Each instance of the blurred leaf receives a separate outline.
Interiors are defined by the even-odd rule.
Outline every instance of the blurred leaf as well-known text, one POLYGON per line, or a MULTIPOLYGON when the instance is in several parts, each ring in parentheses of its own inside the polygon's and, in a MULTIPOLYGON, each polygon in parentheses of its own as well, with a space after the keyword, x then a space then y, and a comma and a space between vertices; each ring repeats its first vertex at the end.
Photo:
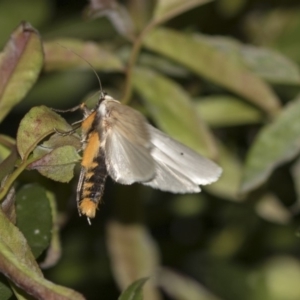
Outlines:
POLYGON ((101 17, 102 16, 106 16, 111 22, 118 33, 123 36, 130 40, 134 40, 134 26, 130 16, 125 6, 121 4, 115 0, 89 0, 90 3, 85 12, 86 17, 93 18, 101 17))
POLYGON ((220 0, 216 2, 217 9, 221 14, 221 15, 226 17, 227 18, 231 18, 238 15, 245 7, 247 3, 247 0, 220 0))
POLYGON ((247 17, 244 23, 244 29, 248 39, 254 44, 266 46, 270 48, 272 47, 272 43, 283 33, 286 31, 287 27, 293 18, 293 14, 297 14, 297 10, 281 9, 279 7, 273 8, 275 9, 261 11, 258 15, 256 10, 249 12, 247 17))
POLYGON ((230 224, 225 226, 215 234, 212 237, 209 243, 209 252, 215 257, 221 258, 225 260, 231 257, 233 258, 236 254, 240 252, 245 243, 247 237, 247 233, 243 227, 244 226, 238 226, 230 224))
MULTIPOLYGON (((107 226, 107 244, 112 266, 114 277, 119 286, 122 290, 126 288, 134 281, 143 277, 150 277, 154 274, 159 262, 159 255, 158 250, 154 241, 144 226, 136 224, 134 225, 130 225, 122 224, 116 221, 110 221, 107 226)), ((153 285, 152 281, 150 281, 145 285, 144 292, 144 300, 151 299, 151 300, 160 299, 157 291, 153 285)), ((137 288, 143 285, 137 284, 137 288)), ((123 298, 127 300, 132 298, 123 298)), ((132 290, 130 288, 130 295, 132 290)))
POLYGON ((79 293, 64 287, 56 285, 47 280, 44 279, 42 274, 36 263, 36 262, 24 237, 20 231, 6 218, 0 209, 0 226, 2 233, 0 237, 0 271, 5 274, 19 287, 28 293, 39 299, 75 300, 84 299, 79 293))
POLYGON ((152 16, 155 4, 157 4, 153 1, 130 0, 126 2, 126 5, 133 21, 135 25, 136 31, 139 32, 143 30, 147 25, 152 16))
POLYGON ((218 145, 219 153, 218 160, 218 164, 224 171, 218 181, 210 185, 205 186, 204 189, 208 191, 214 195, 233 201, 239 202, 243 200, 239 194, 239 190, 242 172, 242 164, 236 153, 232 150, 228 149, 226 145, 219 142, 218 145))
POLYGON ((297 98, 288 104, 276 120, 262 129, 256 138, 248 153, 241 183, 241 191, 245 193, 250 191, 265 182, 275 168, 279 165, 290 160, 298 154, 300 145, 298 141, 300 130, 300 97, 297 98))
POLYGON ((280 104, 278 98, 266 83, 231 58, 230 55, 226 55, 211 45, 206 38, 200 35, 192 35, 184 34, 165 28, 158 28, 149 33, 144 42, 145 46, 151 50, 167 56, 182 64, 197 74, 206 78, 216 83, 245 98, 265 110, 268 114, 273 115, 277 114, 280 109, 280 104))
POLYGON ((35 169, 39 171, 42 175, 47 177, 53 180, 61 182, 69 182, 73 178, 74 174, 74 168, 76 164, 80 159, 79 154, 73 146, 65 145, 67 146, 58 147, 46 154, 43 149, 36 148, 33 155, 33 159, 35 156, 37 159, 27 167, 30 169, 35 169))
POLYGON ((277 49, 292 59, 299 63, 300 61, 299 49, 300 45, 298 37, 300 30, 300 20, 299 22, 300 13, 299 9, 295 9, 279 10, 273 11, 273 15, 277 12, 276 18, 273 17, 273 24, 269 24, 274 26, 274 22, 277 22, 277 35, 273 36, 271 43, 272 47, 277 49))
POLYGON ((274 194, 269 193, 264 195, 263 195, 257 204, 255 208, 258 215, 262 218, 270 222, 276 223, 279 224, 286 224, 290 222, 291 220, 292 215, 291 214, 274 194))
POLYGON ((63 39, 58 39, 47 42, 44 43, 45 59, 45 71, 63 70, 76 67, 81 67, 91 69, 90 63, 96 70, 107 71, 121 71, 124 69, 123 64, 120 59, 102 46, 93 42, 76 39, 67 38, 63 39))
POLYGON ((43 61, 43 54, 41 42, 37 32, 33 29, 29 23, 23 22, 13 33, 9 41, 6 45, 3 52, 0 55, 0 122, 16 104, 21 101, 36 81, 42 67, 43 61))
POLYGON ((196 102, 197 110, 201 116, 201 118, 211 126, 217 127, 232 126, 257 123, 264 121, 263 113, 259 110, 241 99, 236 98, 231 96, 221 95, 211 95, 213 96, 202 97, 196 100, 200 100, 196 102))
POLYGON ((211 293, 203 286, 195 280, 186 276, 181 275, 173 271, 166 268, 161 268, 158 274, 158 284, 172 299, 189 300, 221 300, 217 297, 211 293))
POLYGON ((32 251, 33 255, 37 258, 49 245, 51 237, 52 223, 52 219, 49 201, 47 197, 46 192, 43 188, 36 184, 31 184, 22 187, 17 193, 16 200, 17 226, 24 235, 32 251))
POLYGON ((152 117, 160 128, 174 138, 206 156, 216 157, 217 153, 217 150, 214 139, 209 130, 201 120, 196 111, 191 100, 188 95, 179 85, 162 75, 148 69, 143 69, 139 68, 134 70, 133 79, 134 86, 141 95, 152 117))
POLYGON ((225 37, 211 37, 202 35, 203 38, 214 47, 219 50, 230 56, 241 64, 247 66, 252 71, 265 80, 275 84, 287 84, 300 85, 300 73, 299 66, 295 63, 280 53, 274 50, 265 48, 252 46, 243 44, 234 39, 225 37))
POLYGON ((264 45, 278 50, 292 59, 299 63, 300 62, 299 47, 300 45, 298 37, 300 28, 300 24, 299 20, 300 12, 298 7, 282 9, 279 7, 275 7, 271 10, 267 10, 258 14, 254 12, 250 13, 245 23, 245 28, 250 40, 251 40, 256 44, 264 45))
POLYGON ((19 153, 22 159, 26 158, 39 142, 56 129, 60 131, 65 132, 70 131, 72 128, 63 118, 50 109, 44 106, 40 106, 38 107, 33 107, 24 117, 21 121, 18 129, 17 136, 17 145, 19 153))
POLYGON ((156 23, 160 23, 165 22, 170 19, 185 12, 186 11, 191 9, 197 6, 205 4, 212 1, 213 0, 187 0, 183 1, 179 0, 158 0, 156 6, 154 14, 154 20, 156 23))
POLYGON ((179 77, 186 77, 189 75, 189 71, 187 70, 183 67, 177 64, 173 61, 171 61, 163 57, 147 53, 142 53, 139 57, 139 64, 142 66, 148 67, 148 68, 157 70, 170 76, 174 77, 178 76, 179 77))
POLYGON ((271 300, 296 300, 300 298, 300 288, 299 284, 300 276, 300 264, 299 259, 294 258, 290 256, 275 256, 267 261, 264 265, 262 269, 262 275, 259 279, 264 285, 267 293, 264 299, 271 300))
POLYGON ((300 85, 300 73, 299 66, 294 62, 284 56, 280 53, 270 49, 260 48, 255 47, 251 46, 244 46, 241 50, 242 58, 246 65, 254 72, 262 78, 272 83, 277 84, 291 84, 300 85))
POLYGON ((145 283, 148 279, 149 278, 144 278, 140 279, 131 284, 121 295, 118 299, 119 300, 142 300, 144 299, 142 290, 145 283))
POLYGON ((0 36, 0 48, 2 48, 7 38, 21 20, 25 20, 29 22, 36 28, 40 28, 52 17, 53 9, 53 2, 48 0, 43 1, 35 0, 29 0, 25 1, 21 0, 16 0, 12 1, 8 0, 2 0, 0 3, 0 29, 1 27, 0 36))

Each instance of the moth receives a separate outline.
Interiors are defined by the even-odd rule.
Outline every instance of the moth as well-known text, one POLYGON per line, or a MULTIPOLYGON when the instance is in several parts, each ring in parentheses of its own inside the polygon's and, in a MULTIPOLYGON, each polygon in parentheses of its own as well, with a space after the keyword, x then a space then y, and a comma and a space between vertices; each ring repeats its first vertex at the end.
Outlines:
POLYGON ((221 174, 222 170, 218 165, 150 125, 142 114, 134 109, 121 103, 101 91, 100 99, 94 109, 89 110, 84 103, 71 110, 82 109, 84 117, 81 122, 82 140, 82 151, 81 171, 77 188, 77 203, 79 214, 87 217, 89 224, 91 218, 94 218, 103 194, 106 179, 108 175, 115 181, 124 185, 128 185, 138 182, 154 188, 175 193, 196 193, 201 191, 199 185, 205 185, 216 181, 221 174))

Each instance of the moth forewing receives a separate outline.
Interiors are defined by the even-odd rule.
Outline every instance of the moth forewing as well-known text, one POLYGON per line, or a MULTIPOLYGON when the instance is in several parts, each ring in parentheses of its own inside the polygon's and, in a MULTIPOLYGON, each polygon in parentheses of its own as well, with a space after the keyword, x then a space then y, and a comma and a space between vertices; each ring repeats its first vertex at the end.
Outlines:
POLYGON ((103 147, 105 151, 106 164, 109 175, 117 182, 124 184, 131 184, 135 182, 141 182, 151 180, 155 175, 155 163, 151 153, 151 147, 150 136, 145 118, 140 113, 129 107, 124 105, 108 96, 99 106, 99 119, 101 119, 103 138, 103 147))

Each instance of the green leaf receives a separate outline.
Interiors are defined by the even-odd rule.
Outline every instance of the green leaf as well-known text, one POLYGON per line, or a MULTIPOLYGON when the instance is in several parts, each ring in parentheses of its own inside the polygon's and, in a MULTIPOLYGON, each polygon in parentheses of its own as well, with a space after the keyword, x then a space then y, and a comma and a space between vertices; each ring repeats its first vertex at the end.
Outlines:
POLYGON ((242 179, 241 188, 241 192, 248 192, 265 182, 275 168, 279 165, 290 160, 298 154, 300 149, 299 139, 300 129, 300 97, 288 104, 282 112, 274 122, 264 127, 260 132, 248 153, 242 179))
POLYGON ((118 299, 119 300, 143 300, 143 294, 142 290, 143 286, 148 279, 149 278, 143 278, 138 280, 133 283, 122 293, 118 299))
POLYGON ((166 56, 182 64, 197 74, 200 75, 250 101, 263 109, 271 115, 276 115, 280 109, 280 104, 277 97, 267 84, 254 74, 231 58, 230 55, 226 55, 212 46, 207 42, 206 38, 200 35, 194 35, 184 34, 165 28, 160 28, 152 31, 145 37, 144 45, 151 50, 166 56))
POLYGON ((62 252, 60 237, 59 219, 57 207, 56 203, 56 199, 54 194, 48 191, 47 196, 49 200, 51 210, 52 220, 52 232, 50 244, 47 250, 44 261, 39 264, 40 265, 42 269, 53 267, 57 263, 61 256, 62 252))
POLYGON ((43 276, 23 235, 5 216, 0 209, 0 226, 1 230, 0 243, 0 272, 5 274, 19 287, 36 298, 39 299, 75 300, 80 300, 84 299, 80 294, 72 290, 55 284, 43 278, 43 276))
POLYGON ((52 223, 52 218, 50 206, 48 198, 46 192, 43 188, 36 184, 31 184, 22 187, 17 193, 16 198, 16 206, 17 222, 16 224, 21 231, 24 235, 36 259, 49 245, 51 237, 52 223))
MULTIPOLYGON (((143 278, 152 276, 156 270, 159 264, 159 255, 157 247, 154 240, 151 237, 147 229, 142 224, 126 224, 115 221, 110 221, 107 226, 107 243, 109 251, 112 268, 121 291, 128 287, 131 283, 139 278, 143 278)), ((141 295, 141 289, 146 279, 144 279, 135 283, 125 292, 126 298, 119 298, 122 299, 140 299, 132 297, 135 295, 141 295), (128 298, 130 294, 132 298, 128 298)), ((145 293, 151 298, 156 299, 155 296, 157 297, 157 292, 156 288, 150 280, 144 288, 145 293)))
POLYGON ((201 120, 189 96, 179 85, 160 74, 150 70, 138 68, 134 70, 133 79, 134 86, 141 95, 152 117, 160 128, 174 138, 197 151, 201 153, 212 157, 216 156, 217 151, 213 137, 206 126, 201 120))
POLYGON ((258 123, 264 121, 264 117, 262 112, 241 99, 236 98, 231 96, 219 95, 215 95, 211 96, 203 97, 197 99, 196 105, 197 109, 203 120, 211 126, 217 127, 232 126, 249 124, 258 123))
POLYGON ((56 148, 48 153, 43 155, 45 150, 37 148, 34 152, 33 157, 37 156, 39 158, 28 166, 29 169, 35 169, 39 171, 42 175, 47 177, 53 180, 61 182, 69 182, 73 178, 74 174, 74 168, 76 164, 80 159, 79 154, 73 146, 66 145, 61 147, 56 148))
POLYGON ((63 70, 76 67, 86 68, 91 69, 90 63, 96 70, 107 71, 123 71, 124 67, 120 59, 111 52, 107 50, 102 46, 94 42, 88 42, 81 40, 80 39, 68 39, 59 39, 44 43, 45 59, 45 71, 63 70))
POLYGON ((255 207, 255 209, 258 215, 262 218, 270 222, 272 222, 278 224, 284 225, 288 224, 291 220, 292 219, 292 215, 290 211, 281 203, 280 199, 275 195, 271 193, 267 193, 262 196, 258 201, 255 207))
POLYGON ((12 289, 10 287, 8 282, 6 278, 3 274, 0 274, 0 296, 1 300, 10 300, 13 295, 12 289))
POLYGON ((22 159, 27 158, 39 142, 56 129, 63 132, 72 130, 72 128, 63 118, 50 109, 44 106, 39 106, 31 109, 24 117, 21 121, 18 129, 17 136, 17 145, 19 153, 22 159))
POLYGON ((191 9, 197 6, 205 4, 212 1, 213 0, 184 0, 186 1, 178 0, 159 0, 157 2, 154 14, 154 20, 156 23, 160 23, 165 22, 170 19, 185 12, 186 11, 191 9))
POLYGON ((6 45, 3 52, 0 55, 0 122, 15 105, 21 101, 36 81, 43 65, 43 54, 41 41, 37 32, 33 29, 29 23, 23 22, 13 33, 9 41, 6 45))

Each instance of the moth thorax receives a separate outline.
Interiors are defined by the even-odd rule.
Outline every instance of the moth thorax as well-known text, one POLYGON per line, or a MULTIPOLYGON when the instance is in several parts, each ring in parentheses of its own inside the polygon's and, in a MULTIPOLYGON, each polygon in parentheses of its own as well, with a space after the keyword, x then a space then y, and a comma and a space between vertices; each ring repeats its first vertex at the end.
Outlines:
POLYGON ((106 116, 107 112, 107 107, 105 102, 104 104, 104 100, 100 105, 98 109, 99 112, 101 116, 106 116))

